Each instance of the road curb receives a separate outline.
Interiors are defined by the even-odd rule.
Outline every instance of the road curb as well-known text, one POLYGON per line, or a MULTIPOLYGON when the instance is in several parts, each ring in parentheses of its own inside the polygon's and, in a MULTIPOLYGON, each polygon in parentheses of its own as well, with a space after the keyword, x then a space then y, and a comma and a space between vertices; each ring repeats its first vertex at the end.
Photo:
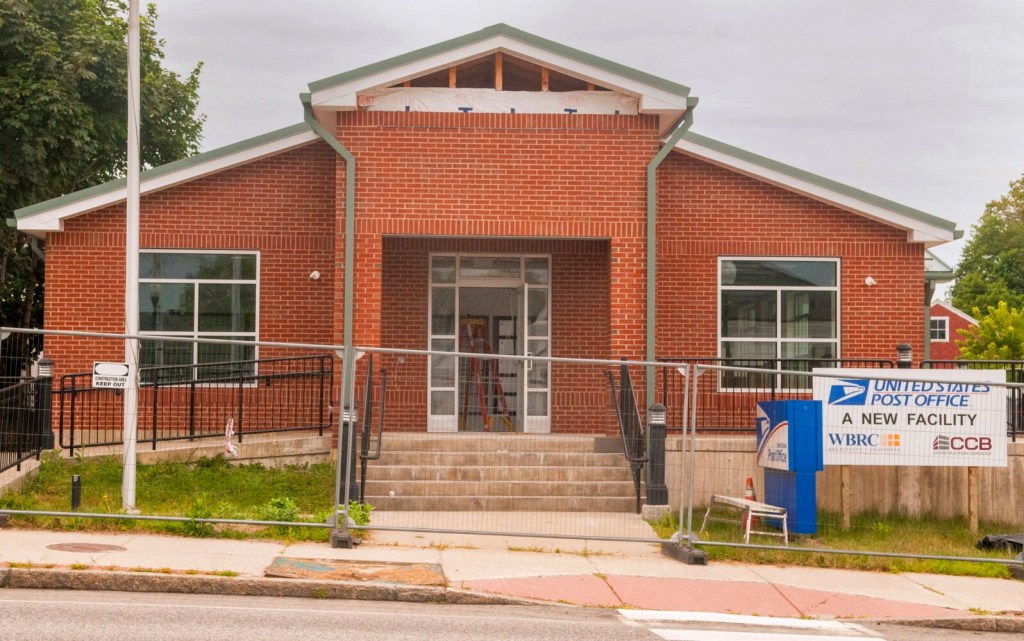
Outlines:
POLYGON ((979 615, 971 617, 940 619, 879 620, 878 622, 883 623, 916 627, 936 628, 978 632, 1024 633, 1024 617, 1014 617, 979 615))
POLYGON ((0 587, 14 589, 84 590, 101 591, 184 593, 242 596, 258 596, 387 601, 473 605, 535 605, 541 602, 525 599, 452 588, 367 582, 331 581, 253 577, 232 577, 111 571, 21 568, 0 569, 0 587))

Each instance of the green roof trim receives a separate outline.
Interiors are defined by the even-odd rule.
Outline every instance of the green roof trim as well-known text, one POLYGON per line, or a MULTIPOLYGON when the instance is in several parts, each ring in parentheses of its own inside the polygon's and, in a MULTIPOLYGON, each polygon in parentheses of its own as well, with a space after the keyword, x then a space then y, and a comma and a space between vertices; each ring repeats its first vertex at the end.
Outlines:
POLYGON ((683 137, 683 139, 737 158, 786 175, 900 214, 928 225, 951 231, 957 237, 956 223, 898 203, 876 195, 759 155, 689 131, 683 137))
MULTIPOLYGON (((287 127, 169 163, 141 172, 140 182, 158 177, 238 153, 310 130, 306 122, 287 127)), ((126 187, 126 178, 120 178, 15 210, 15 219, 20 219, 55 208, 86 200, 93 197, 113 192, 126 187)))
POLYGON ((309 83, 310 92, 315 92, 362 78, 450 51, 494 37, 504 36, 573 60, 596 67, 617 75, 623 76, 679 96, 689 96, 690 88, 544 38, 528 33, 505 24, 499 23, 477 31, 336 75, 309 83))

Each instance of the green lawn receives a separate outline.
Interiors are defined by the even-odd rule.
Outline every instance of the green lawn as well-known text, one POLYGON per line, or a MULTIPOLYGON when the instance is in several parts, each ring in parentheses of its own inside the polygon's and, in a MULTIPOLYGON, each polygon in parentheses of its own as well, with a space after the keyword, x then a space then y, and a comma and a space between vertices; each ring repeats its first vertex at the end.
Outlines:
MULTIPOLYGON (((983 535, 972 534, 964 519, 915 518, 895 515, 862 514, 852 517, 849 530, 842 529, 840 514, 819 511, 816 535, 790 535, 790 545, 797 547, 830 550, 863 551, 955 557, 1013 559, 1016 554, 1005 551, 981 550, 974 546, 983 535)), ((902 572, 921 572, 956 575, 1011 578, 1007 565, 972 561, 956 561, 882 557, 865 555, 754 549, 708 545, 703 547, 710 560, 731 560, 751 563, 800 565, 844 569, 902 572)), ((718 543, 743 543, 740 526, 714 522, 709 524, 701 540, 718 543)), ((678 514, 673 514, 652 525, 662 538, 671 537, 678 529, 678 514)), ((1020 527, 1004 524, 980 523, 980 532, 1005 534, 1019 531, 1020 527)), ((780 545, 781 538, 751 535, 750 544, 780 545)), ((699 530, 704 509, 695 507, 693 527, 695 533, 699 530)))
MULTIPOLYGON (((188 463, 168 462, 137 466, 136 506, 147 515, 185 516, 195 518, 220 518, 324 523, 333 513, 335 476, 333 464, 268 468, 259 464, 231 465, 222 457, 188 463)), ((51 511, 70 511, 71 475, 80 475, 82 485, 81 512, 117 514, 121 505, 122 472, 120 459, 112 457, 65 459, 51 456, 45 459, 38 471, 19 492, 0 496, 0 508, 51 511)), ((279 538, 327 540, 329 532, 326 528, 277 528, 158 522, 140 520, 94 519, 71 517, 11 517, 15 523, 50 528, 77 530, 146 530, 179 534, 241 538, 279 538)))

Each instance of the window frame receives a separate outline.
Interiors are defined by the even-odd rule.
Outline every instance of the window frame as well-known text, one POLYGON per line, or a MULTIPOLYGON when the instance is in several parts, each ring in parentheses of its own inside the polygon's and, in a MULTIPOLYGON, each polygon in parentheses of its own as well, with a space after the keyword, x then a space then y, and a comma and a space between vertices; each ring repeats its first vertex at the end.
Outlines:
MULTIPOLYGON (((818 343, 834 345, 834 361, 842 358, 841 292, 842 288, 842 259, 836 256, 787 256, 725 255, 718 257, 716 265, 716 351, 721 363, 725 361, 725 343, 767 343, 775 345, 775 371, 778 372, 782 361, 798 361, 807 359, 783 357, 782 345, 789 343, 818 343), (751 261, 764 262, 776 261, 830 263, 835 265, 835 286, 745 285, 723 285, 723 263, 728 261, 735 262, 751 261), (834 338, 784 338, 783 333, 782 292, 823 292, 835 292, 834 338), (724 304, 723 295, 724 291, 770 291, 775 293, 775 329, 773 337, 748 337, 740 338, 724 336, 723 319, 724 304)), ((724 392, 754 392, 772 388, 766 387, 726 386, 723 381, 723 372, 719 372, 718 389, 724 392)), ((774 376, 775 389, 799 391, 805 388, 786 386, 786 376, 777 372, 774 376)))
POLYGON ((929 320, 929 338, 931 343, 946 343, 950 342, 949 336, 950 316, 931 316, 929 320), (934 334, 938 330, 934 325, 937 321, 942 321, 942 326, 941 330, 943 335, 941 338, 935 338, 934 334))
MULTIPOLYGON (((253 256, 255 260, 255 278, 229 279, 220 278, 212 279, 188 278, 145 278, 140 276, 138 280, 140 291, 147 284, 188 284, 194 288, 192 331, 139 330, 139 336, 164 337, 186 337, 194 339, 190 344, 192 349, 191 366, 199 366, 199 340, 203 338, 240 339, 252 338, 253 346, 253 361, 259 361, 259 349, 261 277, 261 252, 256 250, 204 249, 162 248, 158 249, 141 249, 139 254, 186 254, 220 256, 253 256), (254 325, 252 331, 237 332, 225 331, 203 331, 199 329, 201 322, 199 284, 212 285, 253 285, 255 289, 254 294, 254 325)), ((203 378, 195 375, 198 370, 194 370, 193 378, 165 383, 169 385, 187 385, 194 382, 204 382, 203 378)), ((238 386, 234 383, 205 383, 210 386, 238 386)), ((258 378, 258 366, 254 363, 251 375, 258 378)), ((255 377, 253 382, 245 383, 244 387, 256 387, 257 383, 255 377)), ((140 326, 142 311, 140 306, 140 326)))

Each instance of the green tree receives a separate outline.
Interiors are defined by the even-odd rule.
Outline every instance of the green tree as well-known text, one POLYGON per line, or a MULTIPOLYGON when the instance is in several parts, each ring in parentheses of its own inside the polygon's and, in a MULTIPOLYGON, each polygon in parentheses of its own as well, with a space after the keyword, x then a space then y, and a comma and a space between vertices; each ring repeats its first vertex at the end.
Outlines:
POLYGON ((1010 308, 1006 302, 1001 301, 994 307, 987 308, 988 313, 979 317, 979 324, 961 331, 963 339, 957 342, 960 348, 961 358, 973 360, 1017 360, 1024 359, 1024 313, 1019 309, 1010 308))
MULTIPOLYGON (((127 160, 127 5, 122 0, 0 0, 0 326, 39 327, 42 321, 43 267, 41 243, 7 226, 16 209, 123 176, 127 160)), ((197 114, 200 62, 184 77, 162 67, 164 41, 156 37, 156 6, 150 3, 141 18, 141 157, 144 168, 159 165, 198 152, 204 116, 197 114)), ((26 343, 12 350, 8 338, 7 352, 26 353, 31 349, 26 343)))
POLYGON ((952 305, 969 312, 996 308, 1000 301, 1006 302, 1009 308, 1024 309, 1024 175, 1010 184, 1010 191, 1005 196, 989 203, 979 221, 973 228, 972 236, 965 246, 956 273, 957 280, 951 289, 952 305))

